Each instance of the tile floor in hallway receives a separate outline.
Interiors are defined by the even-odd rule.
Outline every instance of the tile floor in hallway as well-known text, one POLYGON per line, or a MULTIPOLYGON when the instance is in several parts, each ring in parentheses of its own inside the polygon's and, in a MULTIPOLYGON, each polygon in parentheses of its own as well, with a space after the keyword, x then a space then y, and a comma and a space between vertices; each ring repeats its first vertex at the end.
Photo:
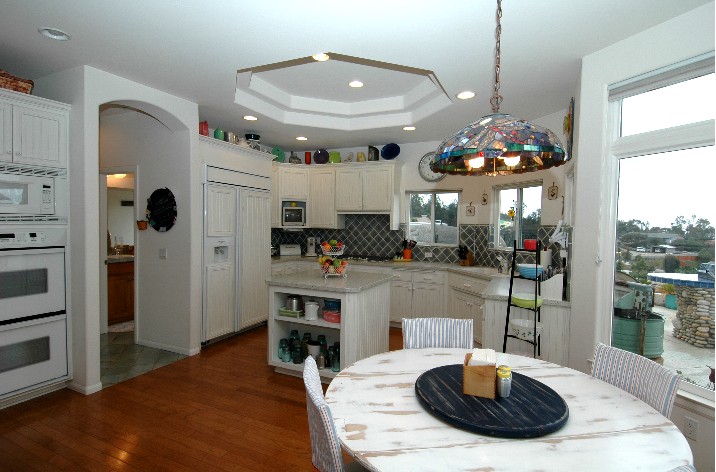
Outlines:
POLYGON ((110 386, 179 360, 187 356, 172 352, 135 344, 133 331, 127 332, 111 332, 100 335, 100 347, 101 359, 100 372, 103 388, 110 386))

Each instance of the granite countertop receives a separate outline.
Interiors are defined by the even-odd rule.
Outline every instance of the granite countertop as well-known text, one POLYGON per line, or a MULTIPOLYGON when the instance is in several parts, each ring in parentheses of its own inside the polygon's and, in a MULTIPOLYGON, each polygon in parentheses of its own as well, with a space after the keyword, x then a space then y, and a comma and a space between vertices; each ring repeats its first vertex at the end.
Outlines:
POLYGON ((134 260, 134 255, 126 254, 122 254, 124 255, 108 255, 107 258, 107 262, 108 264, 124 262, 133 262, 134 260))
POLYGON ((332 292, 351 293, 357 293, 375 286, 390 282, 392 278, 390 274, 367 272, 361 272, 357 270, 350 270, 346 272, 347 277, 337 276, 330 276, 326 278, 318 269, 314 271, 303 271, 285 275, 272 276, 267 282, 270 286, 274 286, 332 292))
MULTIPOLYGON (((360 266, 390 268, 400 270, 446 270, 450 272, 471 276, 483 278, 489 280, 495 276, 502 277, 506 277, 502 274, 499 274, 497 269, 489 267, 473 266, 461 266, 456 263, 433 262, 423 261, 401 262, 386 261, 384 262, 373 262, 354 260, 349 260, 349 266, 360 266)), ((294 262, 296 261, 305 262, 311 262, 316 261, 318 256, 275 256, 271 258, 272 263, 294 262)))

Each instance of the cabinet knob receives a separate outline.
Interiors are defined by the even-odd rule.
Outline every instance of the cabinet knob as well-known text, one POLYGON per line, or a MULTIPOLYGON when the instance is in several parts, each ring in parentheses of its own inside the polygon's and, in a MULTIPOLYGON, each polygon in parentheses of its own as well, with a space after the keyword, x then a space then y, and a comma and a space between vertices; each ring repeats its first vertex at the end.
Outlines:
POLYGON ((21 152, 20 151, 16 151, 16 155, 20 156, 21 154, 21 152))

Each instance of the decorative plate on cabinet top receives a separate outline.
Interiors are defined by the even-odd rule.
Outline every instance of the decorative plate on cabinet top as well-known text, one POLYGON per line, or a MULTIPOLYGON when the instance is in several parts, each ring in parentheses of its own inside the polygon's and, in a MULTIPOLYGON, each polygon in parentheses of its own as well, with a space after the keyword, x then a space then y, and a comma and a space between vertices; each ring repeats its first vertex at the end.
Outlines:
POLYGON ((279 147, 274 147, 271 152, 275 156, 274 160, 280 163, 283 163, 285 159, 285 152, 279 147))
POLYGON ((393 143, 389 143, 384 146, 381 150, 381 156, 387 160, 391 160, 398 156, 400 152, 400 148, 397 144, 393 143))
POLYGON ((315 163, 318 164, 324 164, 328 162, 329 156, 329 152, 324 149, 320 149, 316 151, 315 152, 313 158, 315 163))

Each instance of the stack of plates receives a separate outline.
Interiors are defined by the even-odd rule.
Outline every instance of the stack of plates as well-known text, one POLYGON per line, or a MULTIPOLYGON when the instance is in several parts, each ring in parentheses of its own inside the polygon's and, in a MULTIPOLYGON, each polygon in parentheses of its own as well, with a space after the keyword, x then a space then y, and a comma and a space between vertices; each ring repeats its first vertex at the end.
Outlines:
POLYGON ((543 268, 534 264, 517 264, 517 268, 519 272, 522 277, 531 279, 535 279, 542 274, 543 268))

